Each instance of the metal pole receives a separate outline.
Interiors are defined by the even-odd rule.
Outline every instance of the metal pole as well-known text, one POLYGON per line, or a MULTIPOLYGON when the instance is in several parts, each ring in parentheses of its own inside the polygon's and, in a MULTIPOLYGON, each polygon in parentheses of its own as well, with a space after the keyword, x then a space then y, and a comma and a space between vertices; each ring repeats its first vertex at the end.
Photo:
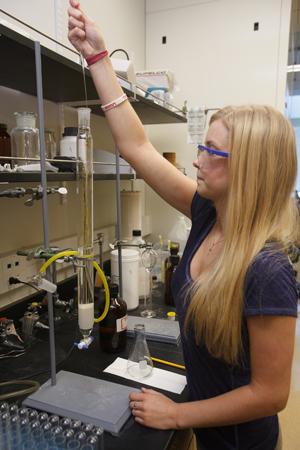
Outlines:
MULTIPOLYGON (((117 214, 117 218, 116 237, 118 242, 122 240, 121 217, 121 201, 120 194, 121 190, 120 183, 120 157, 118 149, 116 147, 115 159, 116 157, 116 196, 117 214)), ((119 293, 121 298, 123 298, 123 294, 122 271, 122 252, 121 245, 118 245, 118 259, 119 281, 119 293)))
MULTIPOLYGON (((49 248, 48 210, 47 187, 46 164, 45 148, 44 129, 44 115, 43 96, 42 77, 41 56, 40 43, 35 40, 35 55, 36 77, 37 96, 38 104, 38 118, 40 137, 40 154, 41 176, 41 182, 43 190, 42 205, 43 219, 44 245, 45 249, 49 248)), ((52 294, 47 292, 49 329, 50 353, 51 377, 51 384, 56 386, 56 368, 55 345, 54 323, 53 302, 52 294)), ((51 280, 51 272, 48 267, 46 274, 47 279, 51 280)))

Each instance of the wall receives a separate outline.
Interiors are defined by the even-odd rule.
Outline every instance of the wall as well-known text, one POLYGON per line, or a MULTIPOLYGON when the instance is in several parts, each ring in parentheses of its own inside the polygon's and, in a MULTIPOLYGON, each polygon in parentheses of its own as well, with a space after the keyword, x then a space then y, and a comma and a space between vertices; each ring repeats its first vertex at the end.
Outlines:
POLYGON ((287 99, 287 107, 286 112, 294 127, 297 146, 298 167, 298 171, 295 189, 299 191, 300 191, 300 166, 299 168, 300 162, 300 116, 300 96, 298 95, 290 95, 287 99))
POLYGON ((291 120, 295 130, 295 135, 297 144, 297 148, 298 166, 298 171, 295 189, 299 192, 300 192, 300 166, 299 168, 300 160, 300 120, 298 117, 297 119, 293 119, 291 120))
POLYGON ((287 60, 287 54, 290 8, 290 0, 230 0, 190 1, 172 2, 165 0, 159 2, 147 0, 146 66, 156 68, 168 68, 174 71, 179 84, 182 88, 177 97, 180 104, 185 98, 191 103, 199 102, 209 107, 219 107, 230 103, 263 102, 277 106, 282 109, 284 104, 284 90, 282 93, 282 85, 278 86, 278 80, 282 78, 285 84, 285 67, 287 60), (259 31, 253 31, 253 22, 259 22, 259 31), (167 36, 167 44, 161 45, 161 36, 167 36))
MULTIPOLYGON (((283 111, 284 103, 291 0, 158 0, 146 0, 146 69, 168 69, 174 72, 181 91, 174 94, 176 104, 183 106, 184 99, 188 101, 188 106, 203 105, 207 108, 218 108, 227 104, 264 103, 272 105, 283 111), (255 21, 259 23, 259 31, 253 31, 255 21), (162 45, 162 36, 167 36, 167 43, 162 45)), ((189 176, 195 177, 195 170, 191 167, 196 151, 193 146, 186 144, 186 127, 175 125, 150 127, 149 136, 160 152, 175 151, 179 162, 185 166, 189 176)), ((162 224, 158 219, 162 207, 161 200, 149 189, 147 193, 147 205, 153 209, 154 234, 162 233, 167 235, 177 215, 170 207, 167 213, 168 219, 162 224)))
MULTIPOLYGON (((125 48, 134 58, 137 69, 144 69, 145 51, 145 2, 138 0, 113 0, 109 2, 97 2, 89 0, 83 0, 81 4, 95 20, 102 21, 108 48, 112 50, 117 47, 125 48)), ((25 199, 9 199, 1 198, 0 202, 2 211, 0 225, 0 258, 6 255, 14 253, 18 248, 31 248, 43 242, 41 202, 37 202, 31 207, 24 206, 25 199)), ((55 38, 59 38, 66 43, 66 15, 67 0, 59 0, 43 2, 34 0, 20 1, 14 1, 0 0, 0 8, 14 15, 18 15, 21 19, 55 38)), ((68 182, 67 187, 69 192, 66 203, 62 204, 57 196, 49 196, 49 225, 50 241, 68 237, 76 234, 77 208, 74 182, 68 182)), ((115 183, 111 181, 96 181, 94 185, 94 228, 98 229, 116 223, 115 183)), ((37 105, 36 98, 0 86, 0 123, 7 123, 10 131, 16 123, 12 114, 16 111, 30 111, 37 112, 37 105)), ((57 143, 60 138, 61 126, 77 125, 77 114, 75 110, 45 100, 45 126, 55 131, 57 143)), ((113 152, 114 146, 109 130, 104 119, 97 116, 91 116, 91 126, 95 148, 103 148, 113 152)), ((10 294, 10 301, 14 301, 22 296, 25 291, 21 288, 16 291, 15 297, 10 294)), ((5 303, 5 296, 0 294, 0 309, 5 303)), ((53 48, 51 42, 41 38, 43 44, 53 48)), ((0 13, 0 19, 17 23, 0 13)), ((38 35, 30 30, 25 29, 33 39, 38 35)), ((37 183, 18 184, 18 186, 29 187, 37 183)), ((130 188, 129 182, 122 182, 122 187, 130 188)), ((142 182, 136 182, 136 187, 143 189, 142 182)), ((8 186, 1 184, 1 190, 8 186)), ((26 28, 18 24, 18 28, 26 28)), ((60 183, 51 183, 52 186, 60 183)))
POLYGON ((287 74, 287 82, 286 115, 291 121, 295 130, 295 134, 297 146, 298 166, 298 171, 296 183, 296 190, 300 191, 300 94, 300 75, 299 71, 300 53, 300 4, 299 0, 292 0, 292 11, 290 33, 289 58, 288 60, 289 70, 293 70, 287 74))

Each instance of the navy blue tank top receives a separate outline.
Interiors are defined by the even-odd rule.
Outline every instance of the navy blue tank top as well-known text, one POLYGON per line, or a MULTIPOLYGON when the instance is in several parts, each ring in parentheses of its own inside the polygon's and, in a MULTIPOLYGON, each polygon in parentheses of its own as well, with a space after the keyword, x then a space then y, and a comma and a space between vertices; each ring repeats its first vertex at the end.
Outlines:
MULTIPOLYGON (((215 223, 216 217, 216 212, 212 202, 202 198, 196 193, 192 202, 192 228, 180 263, 173 277, 172 286, 181 333, 183 352, 186 368, 187 384, 191 401, 209 399, 250 383, 251 375, 249 343, 246 318, 252 315, 276 315, 297 316, 297 296, 295 275, 287 257, 282 252, 260 252, 248 270, 245 282, 242 338, 245 356, 242 366, 231 366, 210 354, 204 344, 196 344, 192 325, 186 334, 183 329, 189 299, 186 295, 188 289, 192 283, 190 272, 190 263, 195 253, 215 223)), ((277 415, 235 425, 195 429, 197 440, 207 450, 274 450, 277 442, 279 429, 277 415)))

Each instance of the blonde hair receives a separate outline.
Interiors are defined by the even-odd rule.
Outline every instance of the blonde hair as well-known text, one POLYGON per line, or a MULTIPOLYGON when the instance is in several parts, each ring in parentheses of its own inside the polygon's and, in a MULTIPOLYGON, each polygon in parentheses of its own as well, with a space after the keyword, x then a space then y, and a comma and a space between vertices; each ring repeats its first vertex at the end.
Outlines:
POLYGON ((251 105, 238 107, 227 107, 219 111, 212 116, 210 123, 220 119, 229 131, 229 188, 227 200, 224 236, 224 244, 221 255, 208 275, 194 282, 189 294, 191 298, 185 323, 186 329, 192 320, 197 342, 204 341, 210 353, 217 358, 221 358, 230 364, 239 364, 243 352, 241 331, 242 327, 243 292, 246 273, 251 263, 268 241, 275 241, 285 251, 292 242, 299 242, 299 214, 292 196, 297 170, 296 146, 293 128, 287 119, 272 107, 251 105))

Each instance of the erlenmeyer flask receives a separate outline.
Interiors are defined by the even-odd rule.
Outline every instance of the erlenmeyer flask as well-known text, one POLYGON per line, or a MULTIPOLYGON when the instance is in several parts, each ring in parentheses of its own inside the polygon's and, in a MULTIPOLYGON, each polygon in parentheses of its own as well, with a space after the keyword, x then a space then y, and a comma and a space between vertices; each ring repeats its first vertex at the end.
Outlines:
POLYGON ((138 379, 142 379, 151 375, 153 367, 153 363, 151 359, 150 354, 146 340, 145 333, 145 326, 142 324, 138 324, 134 326, 135 339, 131 350, 128 358, 127 369, 128 373, 133 377, 138 379))

